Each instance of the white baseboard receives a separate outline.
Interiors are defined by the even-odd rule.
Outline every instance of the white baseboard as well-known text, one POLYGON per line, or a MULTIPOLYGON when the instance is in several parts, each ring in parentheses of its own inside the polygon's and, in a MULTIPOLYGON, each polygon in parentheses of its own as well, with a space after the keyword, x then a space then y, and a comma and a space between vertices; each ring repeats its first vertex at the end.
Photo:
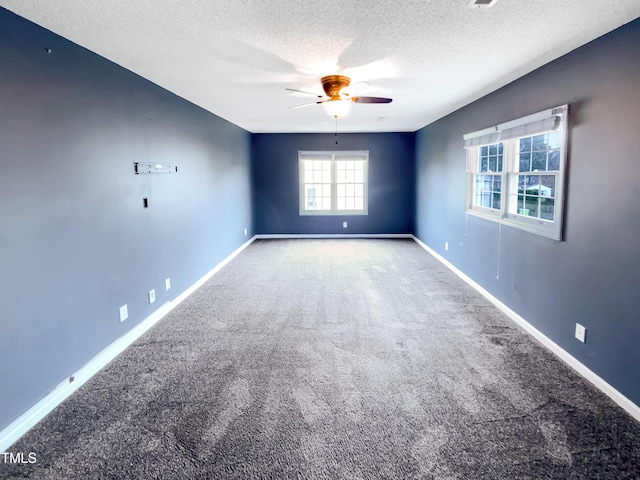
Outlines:
POLYGON ((494 297, 490 293, 413 235, 409 234, 373 234, 367 235, 351 234, 349 235, 255 235, 172 301, 166 303, 131 330, 108 346, 73 375, 74 381, 64 380, 49 394, 0 432, 0 452, 5 451, 23 435, 103 368, 107 365, 135 341, 202 285, 256 239, 313 238, 411 238, 427 251, 490 301, 519 325, 581 375, 592 383, 636 419, 640 422, 640 407, 627 398, 512 310, 494 297))
POLYGON ((529 333, 543 345, 567 364, 582 376, 593 384, 637 420, 640 421, 640 407, 622 394, 578 360, 544 334, 507 306, 501 302, 490 293, 447 260, 416 237, 412 235, 412 238, 424 249, 447 267, 454 273, 489 300, 499 309, 529 333))
POLYGON ((257 239, 322 239, 345 238, 414 238, 412 234, 262 234, 254 236, 257 239))
POLYGON ((255 240, 255 236, 242 245, 172 301, 164 304, 140 323, 100 352, 79 370, 72 375, 73 381, 66 379, 62 382, 50 393, 4 429, 0 433, 0 452, 4 452, 23 435, 103 368, 177 306, 255 240))

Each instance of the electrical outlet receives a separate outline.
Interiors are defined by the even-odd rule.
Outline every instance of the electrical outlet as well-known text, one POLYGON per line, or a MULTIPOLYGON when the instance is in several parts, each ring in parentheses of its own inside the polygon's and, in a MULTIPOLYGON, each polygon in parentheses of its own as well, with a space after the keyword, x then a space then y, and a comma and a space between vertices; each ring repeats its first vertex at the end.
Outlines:
POLYGON ((586 341, 586 327, 578 323, 576 323, 575 332, 575 336, 580 342, 585 343, 586 341))
POLYGON ((119 314, 120 322, 121 322, 125 321, 128 317, 128 310, 127 303, 119 308, 119 314))
POLYGON ((155 289, 153 289, 148 292, 149 303, 151 304, 154 303, 156 298, 155 297, 155 289))
POLYGON ((348 223, 346 221, 344 222, 343 223, 343 228, 347 228, 348 223))
POLYGON ((448 242, 445 242, 445 251, 448 251, 449 250, 449 246, 448 242))
POLYGON ((171 283, 170 278, 166 278, 165 281, 165 289, 168 290, 171 288, 171 283))

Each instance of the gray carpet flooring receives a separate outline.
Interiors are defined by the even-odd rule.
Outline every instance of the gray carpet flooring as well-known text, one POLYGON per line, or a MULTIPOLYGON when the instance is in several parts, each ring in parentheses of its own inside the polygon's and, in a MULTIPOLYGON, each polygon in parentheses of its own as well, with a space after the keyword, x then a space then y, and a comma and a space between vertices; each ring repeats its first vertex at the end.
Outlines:
POLYGON ((289 479, 640 479, 640 424, 528 336, 486 300, 411 240, 280 240, 256 241, 9 449, 13 452, 37 452, 37 464, 0 465, 0 477, 43 479, 289 479))

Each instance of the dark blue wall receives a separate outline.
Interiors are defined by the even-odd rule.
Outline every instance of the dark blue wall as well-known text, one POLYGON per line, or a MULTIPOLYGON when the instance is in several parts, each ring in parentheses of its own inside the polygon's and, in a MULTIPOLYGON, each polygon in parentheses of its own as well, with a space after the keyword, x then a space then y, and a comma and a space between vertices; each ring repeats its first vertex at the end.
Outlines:
POLYGON ((417 236, 634 402, 640 404, 640 252, 640 184, 637 173, 640 162, 638 139, 640 122, 640 19, 629 24, 547 65, 462 109, 420 130, 416 140, 417 163, 416 228, 417 236), (500 232, 497 224, 465 214, 465 157, 462 134, 566 103, 570 104, 569 166, 564 241, 558 242, 507 227, 500 232), (587 344, 582 344, 573 338, 576 321, 587 327, 587 344), (444 241, 449 241, 450 251, 444 251, 444 241))
POLYGON ((257 234, 370 234, 413 233, 414 205, 415 137, 414 133, 372 133, 368 134, 339 134, 336 140, 334 134, 252 134, 252 153, 254 208, 257 234), (369 193, 368 215, 340 216, 299 216, 298 150, 369 150, 369 193), (343 221, 348 221, 348 229, 342 227, 343 221))
POLYGON ((248 239, 243 233, 246 226, 253 235, 250 184, 250 134, 98 56, 0 8, 0 386, 0 429, 4 428, 102 350, 164 304, 182 292, 248 239), (179 173, 135 176, 133 164, 138 161, 176 162, 179 173), (130 318, 120 324, 117 308, 127 303, 130 318), (149 306, 146 292, 156 289, 157 302, 149 306), (171 277, 172 288, 165 292, 163 279, 171 277), (143 210, 143 197, 149 198, 149 208, 143 210))

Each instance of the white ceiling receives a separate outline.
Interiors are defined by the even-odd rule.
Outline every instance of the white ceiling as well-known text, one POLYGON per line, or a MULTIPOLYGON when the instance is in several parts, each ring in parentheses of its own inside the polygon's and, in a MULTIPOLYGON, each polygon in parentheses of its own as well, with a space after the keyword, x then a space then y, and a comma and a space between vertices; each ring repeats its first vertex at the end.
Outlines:
POLYGON ((500 0, 491 8, 469 8, 468 0, 175 0, 0 0, 0 5, 91 50, 251 132, 334 132, 335 122, 319 105, 291 110, 287 107, 314 101, 313 97, 285 91, 285 87, 321 92, 320 76, 338 73, 372 84, 363 95, 393 97, 392 104, 353 104, 349 115, 339 120, 339 132, 414 131, 471 102, 550 61, 640 16, 640 0, 500 0))

